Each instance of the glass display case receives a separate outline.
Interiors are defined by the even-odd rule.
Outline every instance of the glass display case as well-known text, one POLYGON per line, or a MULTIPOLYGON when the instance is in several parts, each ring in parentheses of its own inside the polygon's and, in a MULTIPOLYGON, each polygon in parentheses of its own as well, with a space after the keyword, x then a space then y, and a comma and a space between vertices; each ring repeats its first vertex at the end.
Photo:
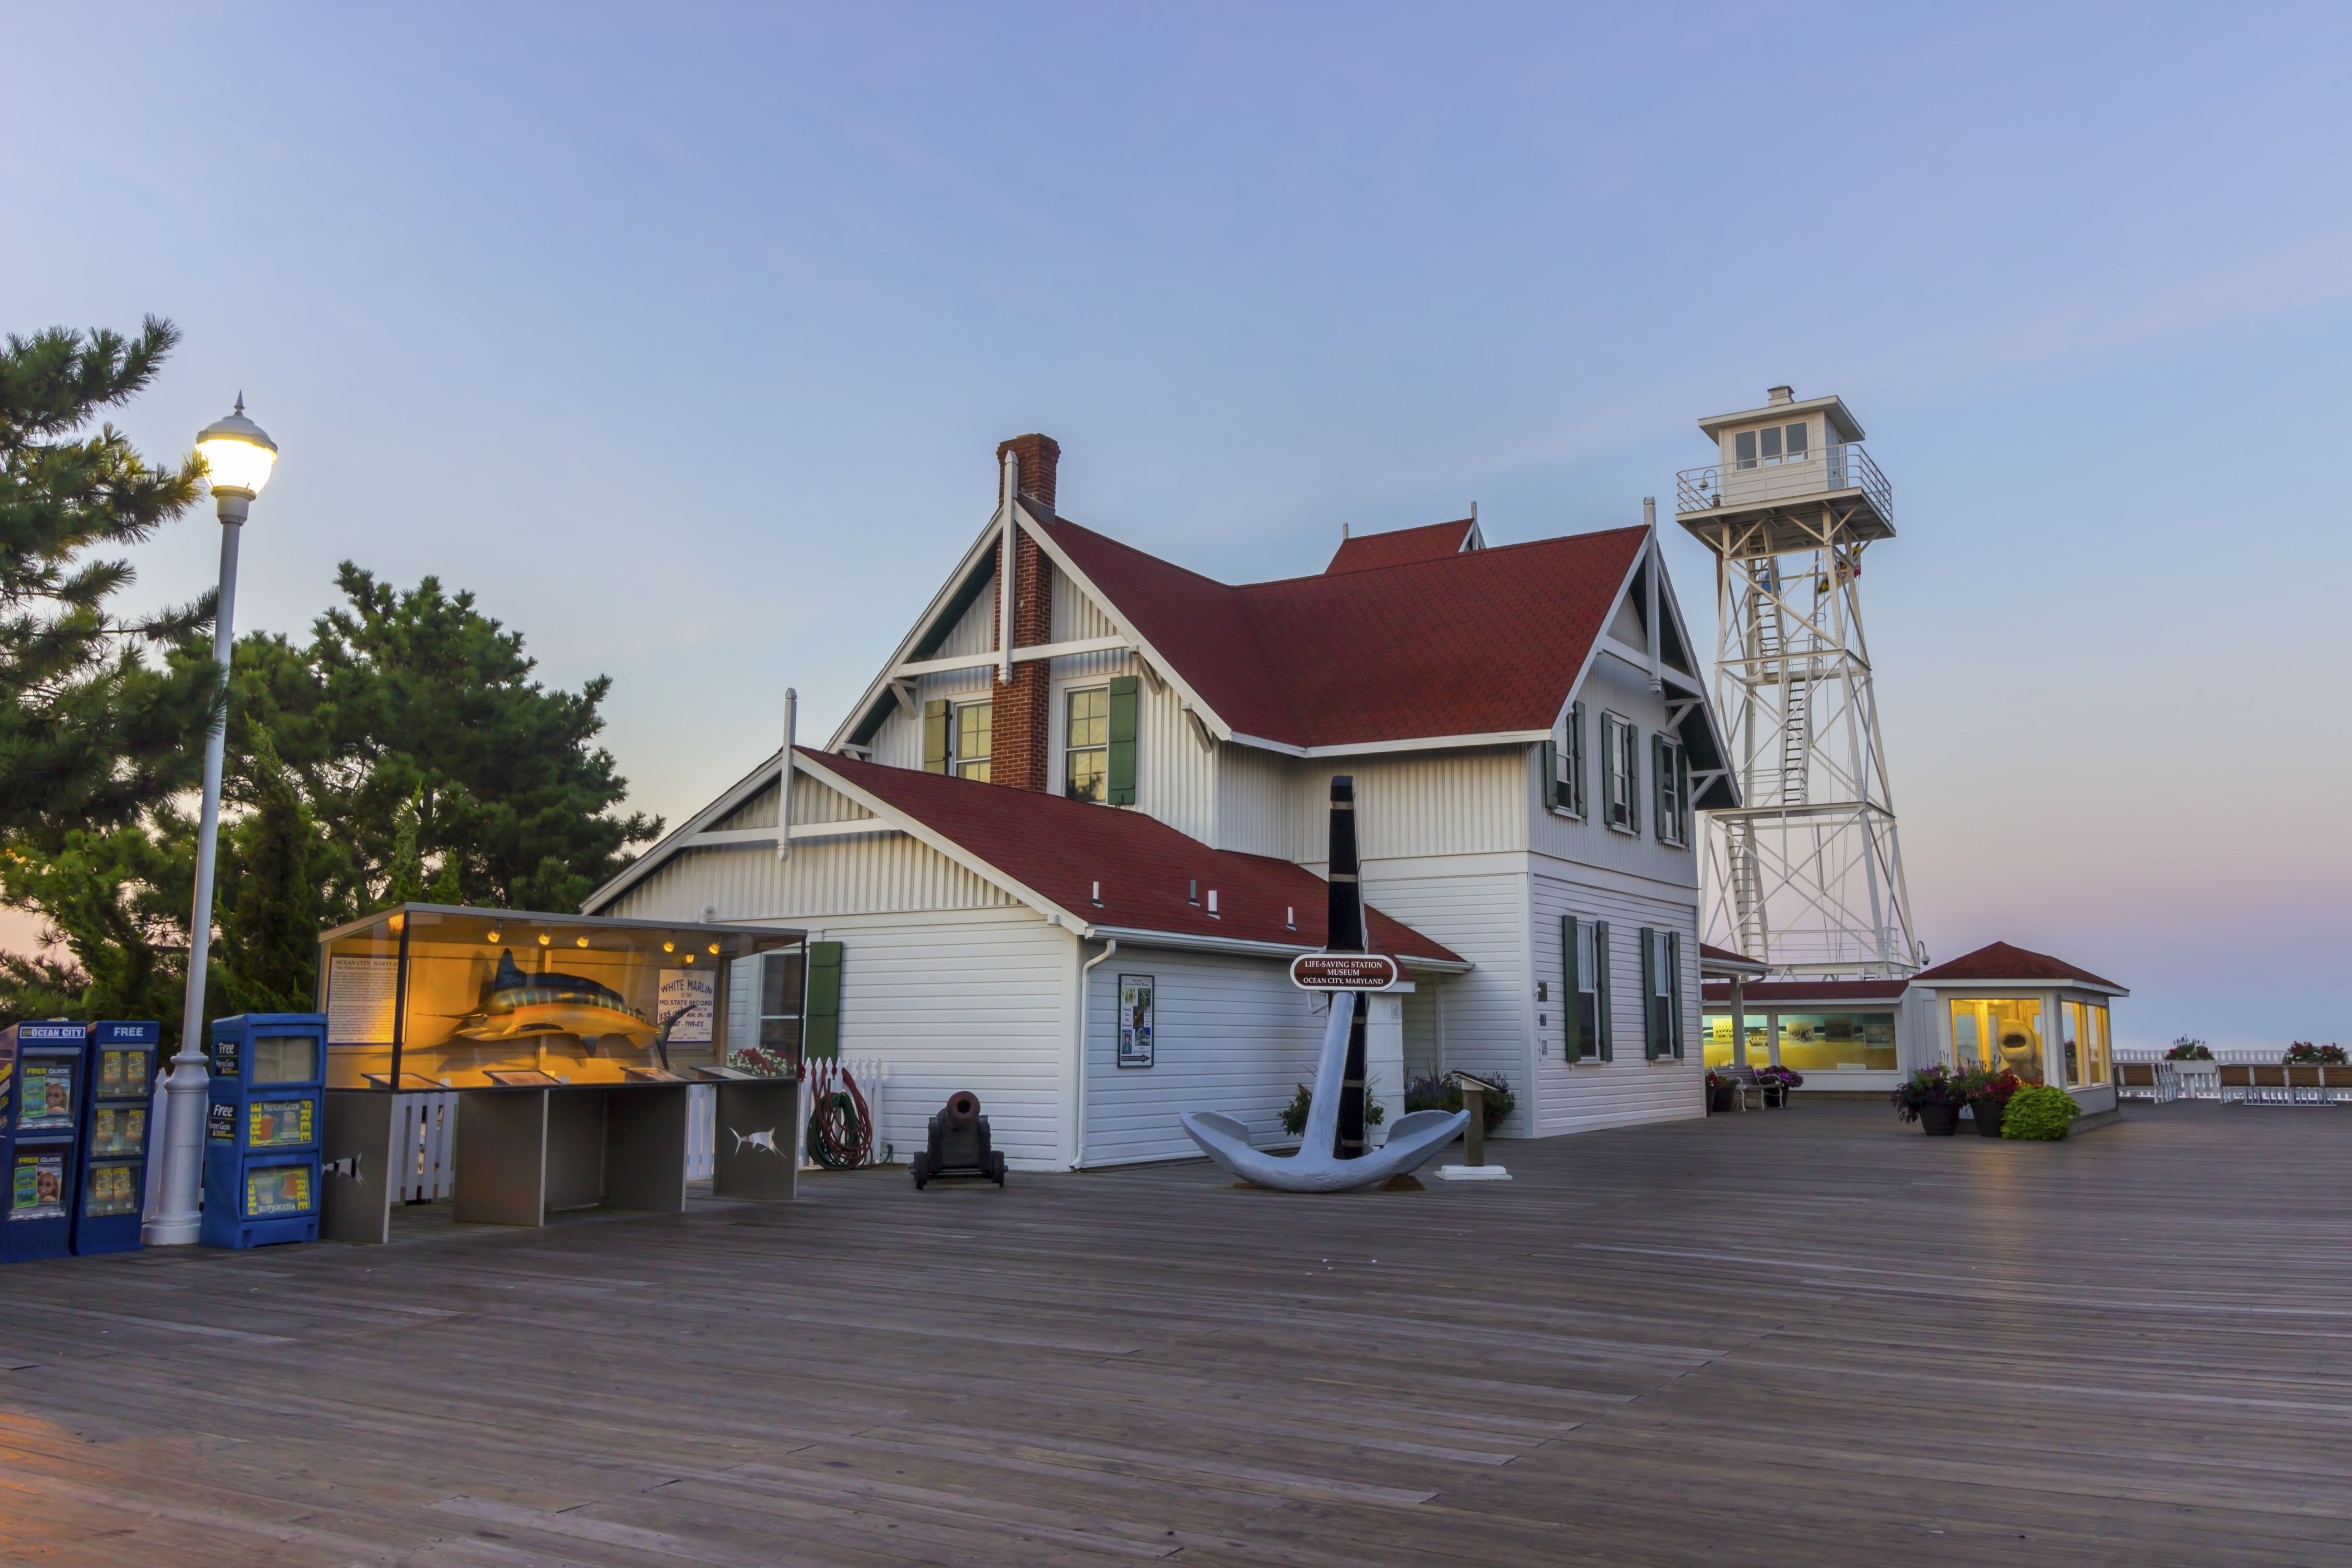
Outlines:
POLYGON ((691 1080, 718 1064, 726 1033, 726 966, 753 954, 803 948, 803 932, 771 928, 643 921, 407 904, 330 931, 320 940, 319 1008, 328 1017, 326 1081, 330 1089, 418 1089, 545 1087, 691 1080))

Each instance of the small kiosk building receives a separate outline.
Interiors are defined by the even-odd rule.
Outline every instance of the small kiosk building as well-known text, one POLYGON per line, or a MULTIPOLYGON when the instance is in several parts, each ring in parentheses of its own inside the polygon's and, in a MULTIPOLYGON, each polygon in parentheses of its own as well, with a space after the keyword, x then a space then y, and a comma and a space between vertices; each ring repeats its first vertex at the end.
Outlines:
MULTIPOLYGON (((457 1090, 456 1218, 535 1226, 554 1211, 595 1206, 675 1211, 684 1207, 689 1084, 718 1083, 720 1124, 782 1131, 776 1159, 791 1167, 798 1106, 792 1085, 726 1066, 730 965, 765 957, 758 1037, 781 1060, 797 1063, 807 1046, 806 947, 800 931, 404 903, 321 936, 318 1004, 325 1020, 327 1235, 339 1240, 387 1240, 399 1095, 457 1090)), ((780 1184, 750 1173, 742 1195, 791 1196, 789 1169, 780 1184)))
POLYGON ((2110 1007, 2127 990, 2066 961, 2000 942, 1900 980, 1712 978, 1722 953, 1708 952, 1705 1056, 1707 1066, 1789 1066, 1806 1076, 1806 1090, 1885 1092, 1916 1068, 1939 1063, 1959 1069, 2007 1068, 2027 1082, 2063 1086, 2089 1115, 2114 1109, 2110 1007))

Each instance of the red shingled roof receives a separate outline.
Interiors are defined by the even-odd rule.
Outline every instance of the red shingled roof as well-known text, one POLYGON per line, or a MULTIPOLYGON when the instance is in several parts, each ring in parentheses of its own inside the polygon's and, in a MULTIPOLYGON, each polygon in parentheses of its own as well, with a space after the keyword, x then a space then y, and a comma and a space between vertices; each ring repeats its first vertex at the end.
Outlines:
MULTIPOLYGON (((913 818, 1045 898, 1096 925, 1313 947, 1326 940, 1328 883, 1290 861, 1211 848, 1142 813, 798 748, 814 773, 833 774, 913 818), (1208 890, 1219 892, 1220 918, 1206 913, 1208 890), (1202 903, 1188 901, 1188 882, 1199 882, 1202 903), (1286 910, 1295 911, 1296 930, 1285 928, 1286 910), (1099 881, 1103 902, 1092 903, 1092 887, 1099 881)), ((1375 910, 1368 911, 1373 946, 1400 957, 1462 963, 1454 952, 1375 910)))
POLYGON ((1314 746, 1549 730, 1643 546, 1644 530, 1629 528, 1237 587, 1220 584, 1057 517, 1042 524, 1054 542, 1235 732, 1286 744, 1314 746))
POLYGON ((2026 950, 2003 942, 1994 942, 1960 957, 1913 975, 1914 982, 1922 984, 2026 981, 2050 983, 2074 981, 2123 993, 2124 987, 2053 956, 2026 950))
POLYGON ((1370 535, 1351 535, 1346 538, 1325 570, 1325 575, 1447 558, 1461 552, 1475 524, 1473 519, 1464 520, 1370 535))

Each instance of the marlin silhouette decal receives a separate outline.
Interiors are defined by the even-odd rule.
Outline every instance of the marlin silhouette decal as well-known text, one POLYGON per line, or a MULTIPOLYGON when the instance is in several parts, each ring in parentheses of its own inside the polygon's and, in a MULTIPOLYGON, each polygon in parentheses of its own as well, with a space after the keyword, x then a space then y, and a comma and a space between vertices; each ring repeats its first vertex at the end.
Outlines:
POLYGON ((518 966, 510 951, 502 950, 497 971, 485 984, 477 1010, 463 1016, 454 1033, 464 1037, 496 1042, 539 1035, 569 1034, 585 1040, 621 1036, 640 1047, 653 1041, 656 1027, 611 988, 584 977, 555 973, 527 973, 518 966))

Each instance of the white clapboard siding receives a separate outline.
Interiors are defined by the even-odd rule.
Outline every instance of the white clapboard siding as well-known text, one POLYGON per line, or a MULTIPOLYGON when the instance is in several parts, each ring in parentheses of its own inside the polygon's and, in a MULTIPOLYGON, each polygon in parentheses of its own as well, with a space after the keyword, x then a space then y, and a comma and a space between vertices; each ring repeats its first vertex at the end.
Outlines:
MULTIPOLYGON (((1528 1016, 1520 1005, 1528 981, 1524 947, 1527 873, 1523 856, 1494 856, 1383 865, 1368 859, 1364 866, 1366 898, 1376 907, 1450 949, 1475 966, 1465 974, 1421 977, 1417 986, 1431 993, 1429 1022, 1439 1037, 1433 1053, 1443 1069, 1503 1075, 1519 1096, 1519 1106, 1498 1131, 1506 1136, 1527 1135, 1534 1131, 1527 1087, 1529 1056, 1528 1016)), ((1413 1052, 1413 1015, 1407 1013, 1408 1052, 1413 1052)))
POLYGON ((1546 1134, 1702 1116, 1706 1114, 1696 895, 1662 887, 1647 894, 1625 879, 1576 879, 1566 865, 1542 861, 1533 881, 1535 978, 1549 982, 1552 997, 1533 1006, 1546 1019, 1536 1068, 1537 1132, 1546 1134), (1609 922, 1614 1059, 1570 1064, 1563 1059, 1561 915, 1609 922), (1640 930, 1643 927, 1680 932, 1685 1057, 1680 1062, 1647 1060, 1643 1047, 1640 930))
POLYGON ((976 1093, 991 1121, 993 1143, 1017 1169, 1059 1169, 1068 1161, 1066 1108, 1076 1090, 1073 1067, 1076 942, 1025 909, 872 916, 810 922, 813 934, 844 942, 841 1046, 844 1058, 866 1063, 889 1084, 877 1120, 883 1138, 902 1152, 923 1147, 927 1119, 960 1089, 976 1093))
POLYGON ((831 915, 1010 908, 1012 897, 927 846, 902 835, 796 841, 788 859, 779 863, 772 847, 692 849, 681 852, 598 912, 634 918, 684 921, 698 920, 704 908, 716 910, 719 921, 804 923, 831 915))
MULTIPOLYGON (((1289 984, 1286 966, 1279 962, 1122 945, 1118 952, 1092 970, 1087 989, 1086 1165, 1097 1166, 1200 1155, 1177 1120, 1182 1110, 1221 1110, 1244 1121, 1260 1147, 1283 1142, 1278 1118, 1301 1082, 1312 1083, 1325 1019, 1309 1011, 1310 998, 1289 984), (1155 1060, 1149 1069, 1118 1067, 1120 975, 1150 975, 1155 986, 1155 1060)), ((1402 1085, 1380 1084, 1375 1090, 1393 1115, 1402 1113, 1402 1085)))
MULTIPOLYGON (((1650 737, 1659 730, 1665 713, 1662 699, 1648 689, 1646 675, 1606 656, 1596 660, 1580 692, 1584 705, 1585 782, 1589 812, 1581 821, 1551 811, 1546 804, 1540 779, 1541 747, 1530 745, 1522 752, 1525 780, 1519 790, 1521 808, 1530 820, 1530 846, 1538 854, 1658 880, 1696 886, 1696 843, 1704 828, 1696 813, 1692 813, 1692 847, 1678 848, 1662 842, 1656 836, 1654 766, 1650 737), (1640 809, 1640 833, 1629 834, 1608 827, 1600 816, 1606 786, 1605 763, 1601 751, 1601 716, 1606 710, 1631 721, 1640 731, 1637 799, 1640 809)), ((1685 722, 1695 725, 1705 722, 1695 709, 1685 722)))
POLYGON ((394 1202, 435 1201, 449 1195, 455 1188, 456 1126, 459 1102, 458 1093, 444 1092, 398 1093, 394 1108, 394 1170, 391 1176, 394 1202))

